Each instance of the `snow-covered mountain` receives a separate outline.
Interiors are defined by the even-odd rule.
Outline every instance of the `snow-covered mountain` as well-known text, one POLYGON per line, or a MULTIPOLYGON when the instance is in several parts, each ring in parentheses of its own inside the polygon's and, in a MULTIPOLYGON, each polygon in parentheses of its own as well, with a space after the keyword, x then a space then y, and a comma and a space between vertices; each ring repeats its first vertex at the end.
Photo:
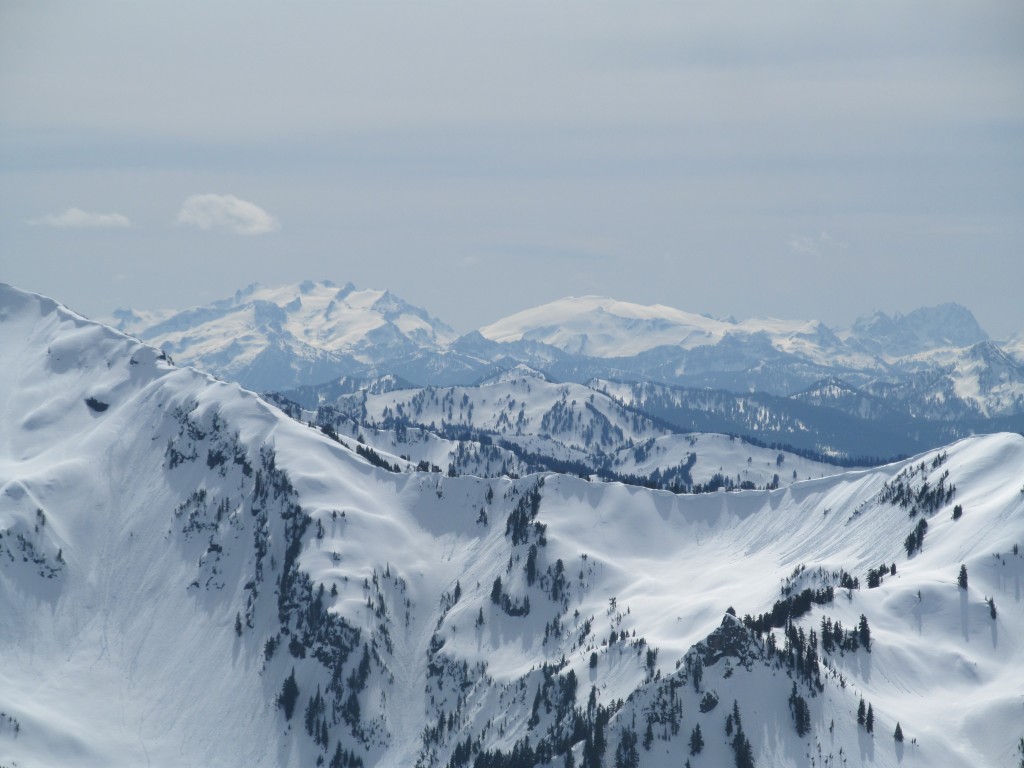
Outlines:
POLYGON ((910 356, 935 349, 955 347, 969 347, 988 340, 988 336, 979 325, 971 312, 962 306, 953 302, 932 307, 920 308, 903 315, 898 313, 892 316, 878 311, 858 319, 849 330, 841 334, 850 343, 874 354, 896 357, 910 356))
POLYGON ((288 389, 343 377, 375 378, 389 374, 421 385, 471 384, 495 370, 522 365, 545 371, 558 380, 585 382, 594 378, 648 381, 674 385, 787 395, 803 391, 824 379, 837 378, 880 395, 925 376, 957 396, 947 408, 934 396, 929 408, 915 407, 902 397, 906 413, 933 419, 1013 416, 1024 390, 1004 375, 1005 365, 989 353, 968 364, 953 365, 981 343, 1013 356, 1014 344, 994 345, 967 309, 952 303, 893 316, 878 312, 857 321, 851 329, 836 332, 817 321, 787 321, 771 319, 719 320, 659 305, 646 306, 594 296, 564 299, 512 315, 457 339, 451 328, 388 292, 307 281, 284 289, 252 286, 223 301, 181 312, 118 310, 108 321, 114 326, 164 349, 175 358, 259 391, 288 389), (1000 379, 1000 386, 984 386, 984 380, 1000 379))
MULTIPOLYGON (((720 320, 659 305, 647 306, 596 296, 566 298, 514 314, 480 329, 482 336, 499 342, 534 341, 555 347, 570 354, 598 358, 618 358, 631 357, 663 347, 673 347, 685 350, 716 346, 728 339, 761 338, 781 352, 801 355, 817 362, 825 358, 833 364, 845 353, 842 342, 823 324, 817 321, 797 322, 772 319, 755 319, 742 321, 720 320)), ((860 364, 871 365, 871 357, 862 357, 860 364)))
POLYGON ((358 391, 335 395, 340 386, 336 383, 285 394, 309 410, 293 414, 385 452, 398 455, 416 464, 425 461, 447 473, 489 476, 530 471, 553 470, 674 488, 786 485, 793 481, 835 473, 835 466, 801 456, 719 434, 680 433, 600 391, 580 384, 550 382, 540 373, 520 365, 473 386, 440 388, 394 387, 388 382, 369 381, 358 391))
POLYGON ((358 290, 350 283, 340 288, 329 281, 307 282, 273 289, 254 284, 235 293, 234 297, 180 312, 149 315, 119 309, 110 320, 113 326, 161 348, 183 363, 194 365, 229 380, 235 380, 254 390, 280 389, 327 380, 359 366, 413 352, 441 350, 456 337, 450 327, 385 290, 358 290))
POLYGON ((981 342, 971 347, 938 350, 904 359, 902 363, 907 369, 906 375, 896 382, 874 382, 867 389, 911 417, 921 419, 966 419, 975 417, 1015 416, 1024 414, 1024 367, 992 342, 981 342))
POLYGON ((355 452, 241 389, 171 363, 154 348, 86 320, 47 299, 0 286, 0 613, 0 763, 21 766, 251 765, 408 766, 719 766, 742 760, 761 766, 1007 765, 1019 758, 1020 692, 1024 687, 1024 614, 1019 610, 1024 561, 1024 437, 1004 434, 969 439, 899 464, 801 482, 780 490, 683 496, 553 474, 510 480, 385 471, 366 459, 399 462, 398 457, 355 452))

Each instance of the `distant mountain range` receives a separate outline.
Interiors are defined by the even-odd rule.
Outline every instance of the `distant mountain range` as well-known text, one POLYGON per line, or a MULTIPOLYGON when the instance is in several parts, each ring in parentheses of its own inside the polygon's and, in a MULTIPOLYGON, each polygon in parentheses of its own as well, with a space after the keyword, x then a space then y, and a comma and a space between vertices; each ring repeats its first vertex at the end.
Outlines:
POLYGON ((388 292, 309 281, 282 288, 249 287, 209 306, 174 312, 118 310, 107 322, 164 350, 174 358, 257 391, 288 391, 303 401, 302 388, 313 388, 322 403, 348 383, 390 380, 402 387, 469 386, 521 365, 554 381, 597 386, 681 429, 731 432, 803 450, 854 457, 883 457, 907 454, 977 432, 1024 429, 1024 342, 1020 337, 1004 342, 992 341, 967 309, 952 303, 892 316, 877 311, 845 329, 831 329, 821 322, 716 319, 658 305, 644 306, 597 297, 567 298, 521 312, 462 336, 431 315, 388 292))

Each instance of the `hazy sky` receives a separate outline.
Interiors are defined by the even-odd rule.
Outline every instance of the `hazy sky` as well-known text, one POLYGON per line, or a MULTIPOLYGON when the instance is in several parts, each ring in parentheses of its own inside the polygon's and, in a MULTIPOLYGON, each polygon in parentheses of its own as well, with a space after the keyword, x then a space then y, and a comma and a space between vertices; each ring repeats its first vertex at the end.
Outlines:
POLYGON ((556 297, 594 293, 721 315, 817 318, 839 326, 875 308, 893 312, 952 300, 967 305, 996 338, 1024 330, 1024 3, 1019 2, 607 2, 173 2, 0 2, 0 280, 50 295, 89 315, 102 315, 117 307, 184 307, 220 298, 253 281, 276 284, 323 278, 392 290, 463 331, 556 297))

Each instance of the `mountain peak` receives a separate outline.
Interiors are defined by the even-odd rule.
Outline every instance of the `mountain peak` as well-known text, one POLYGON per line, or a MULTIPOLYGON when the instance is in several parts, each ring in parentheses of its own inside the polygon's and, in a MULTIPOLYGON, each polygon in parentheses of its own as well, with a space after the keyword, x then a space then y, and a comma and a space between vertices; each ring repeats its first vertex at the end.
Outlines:
POLYGON ((891 316, 878 310, 857 320, 849 333, 866 348, 876 353, 898 356, 903 356, 946 347, 966 347, 989 339, 988 334, 980 327, 971 311, 957 303, 946 303, 934 306, 918 308, 904 315, 897 313, 891 316))
POLYGON ((728 324, 662 305, 644 305, 598 296, 568 297, 514 314, 480 329, 483 336, 501 342, 526 340, 542 342, 570 353, 596 357, 618 357, 634 355, 660 346, 671 345, 695 346, 716 341, 724 334, 728 324))
POLYGON ((327 380, 343 373, 353 360, 371 364, 381 355, 445 347, 456 335, 447 325, 387 290, 358 289, 350 282, 340 289, 331 280, 307 281, 273 288, 254 283, 236 292, 232 298, 175 313, 166 313, 152 317, 130 310, 118 310, 114 317, 117 326, 169 351, 179 360, 257 389, 289 388, 305 382, 300 377, 327 380))

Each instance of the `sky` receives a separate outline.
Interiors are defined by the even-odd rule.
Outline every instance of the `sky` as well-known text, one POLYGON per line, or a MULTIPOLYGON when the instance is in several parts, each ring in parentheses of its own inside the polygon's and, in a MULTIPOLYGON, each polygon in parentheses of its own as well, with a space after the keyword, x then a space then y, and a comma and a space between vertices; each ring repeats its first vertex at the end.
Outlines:
POLYGON ((314 278, 391 290, 463 332, 562 296, 595 294, 721 316, 819 319, 838 328, 875 309, 893 313, 950 301, 965 304, 996 339, 1024 330, 1024 3, 1007 2, 605 2, 316 2, 0 2, 0 281, 47 294, 92 317, 120 308, 184 308, 221 298, 254 281, 274 286, 314 278))

